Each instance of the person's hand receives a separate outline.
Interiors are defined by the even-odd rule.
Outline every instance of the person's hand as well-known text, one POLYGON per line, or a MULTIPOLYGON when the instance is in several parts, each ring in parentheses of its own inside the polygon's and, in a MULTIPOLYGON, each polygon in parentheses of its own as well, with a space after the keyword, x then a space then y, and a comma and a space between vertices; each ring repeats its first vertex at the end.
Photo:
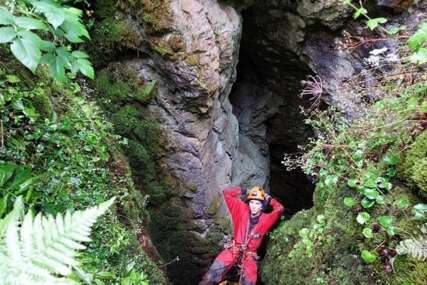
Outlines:
POLYGON ((265 200, 267 201, 267 205, 270 204, 271 199, 272 199, 271 195, 270 195, 267 193, 265 193, 265 200))

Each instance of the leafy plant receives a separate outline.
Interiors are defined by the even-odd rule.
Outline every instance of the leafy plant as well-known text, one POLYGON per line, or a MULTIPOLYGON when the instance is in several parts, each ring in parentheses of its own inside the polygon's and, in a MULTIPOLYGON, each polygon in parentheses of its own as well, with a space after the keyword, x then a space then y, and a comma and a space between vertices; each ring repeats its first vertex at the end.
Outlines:
POLYGON ((362 259, 367 263, 372 263, 377 260, 377 256, 376 254, 371 252, 372 251, 364 250, 363 250, 361 254, 362 259))
POLYGON ((398 254, 402 255, 407 254, 408 254, 415 258, 422 260, 426 260, 427 258, 427 239, 421 236, 415 239, 409 239, 401 241, 397 247, 398 254))
POLYGON ((19 0, 13 2, 14 6, 10 11, 0 7, 0 44, 8 44, 13 55, 25 66, 34 73, 40 64, 45 64, 48 66, 49 74, 54 78, 62 82, 66 81, 65 72, 70 70, 73 74, 80 72, 90 78, 94 79, 94 70, 88 56, 85 52, 77 50, 73 50, 69 44, 78 44, 90 38, 88 33, 81 20, 82 12, 78 9, 70 7, 64 7, 54 1, 48 0, 19 0))
POLYGON ((97 218, 103 214, 114 202, 114 198, 95 207, 73 213, 69 211, 64 215, 59 213, 54 217, 50 215, 46 217, 39 213, 34 217, 30 210, 24 217, 22 197, 19 197, 15 202, 13 211, 0 221, 0 258, 2 262, 0 266, 0 276, 1 284, 77 284, 69 277, 73 267, 79 275, 84 276, 78 267, 79 263, 75 258, 77 250, 86 249, 82 242, 88 242, 91 229, 97 218))
POLYGON ((362 4, 362 2, 359 2, 361 6, 355 6, 357 5, 353 4, 352 0, 340 0, 342 3, 351 7, 354 9, 353 18, 356 19, 360 18, 362 16, 367 19, 366 24, 366 26, 371 30, 375 30, 376 28, 381 27, 384 31, 389 32, 380 26, 382 25, 380 24, 384 24, 388 21, 387 19, 382 17, 376 18, 372 18, 368 15, 368 11, 362 4))
POLYGON ((5 214, 9 212, 9 206, 14 198, 20 195, 25 195, 25 201, 28 202, 31 198, 34 184, 38 177, 31 174, 31 170, 27 168, 11 164, 1 164, 0 167, 0 219, 5 214))
POLYGON ((413 53, 410 57, 411 62, 417 64, 423 64, 427 63, 427 49, 426 45, 427 41, 427 22, 423 22, 419 27, 415 34, 414 34, 410 37, 408 41, 408 45, 411 50, 413 53))

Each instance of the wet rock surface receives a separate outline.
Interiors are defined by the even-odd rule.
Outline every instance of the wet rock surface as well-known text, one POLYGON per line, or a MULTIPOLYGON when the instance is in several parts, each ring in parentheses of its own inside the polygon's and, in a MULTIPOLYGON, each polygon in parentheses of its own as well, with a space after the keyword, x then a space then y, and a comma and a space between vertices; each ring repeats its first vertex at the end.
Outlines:
MULTIPOLYGON (((145 0, 116 12, 116 16, 132 26, 132 37, 127 34, 119 39, 132 51, 116 64, 135 73, 142 82, 156 82, 157 95, 144 108, 144 116, 158 123, 162 132, 161 149, 155 162, 160 169, 157 178, 169 177, 174 181, 162 189, 167 197, 152 207, 151 236, 161 256, 167 262, 179 256, 180 260, 167 266, 173 284, 195 284, 218 250, 227 222, 224 218, 226 213, 220 191, 230 185, 250 186, 256 184, 263 185, 282 200, 293 212, 311 205, 312 185, 302 173, 284 171, 281 162, 284 152, 297 153, 297 145, 305 144, 312 131, 305 127, 299 108, 300 104, 308 106, 312 103, 297 97, 301 88, 300 81, 310 74, 318 74, 322 83, 322 100, 346 111, 351 118, 363 111, 361 98, 352 97, 348 92, 343 98, 337 87, 356 74, 364 74, 368 82, 375 82, 375 76, 366 71, 368 67, 363 61, 371 49, 386 47, 392 54, 396 44, 391 41, 381 42, 356 49, 340 47, 349 34, 363 39, 367 34, 360 24, 347 21, 351 11, 337 0, 319 1, 230 1, 218 2, 214 0, 145 0), (235 71, 239 61, 238 78, 235 71)), ((378 6, 404 7, 404 1, 376 1, 378 6)), ((395 17, 401 22, 408 21, 415 14, 411 11, 395 17)))

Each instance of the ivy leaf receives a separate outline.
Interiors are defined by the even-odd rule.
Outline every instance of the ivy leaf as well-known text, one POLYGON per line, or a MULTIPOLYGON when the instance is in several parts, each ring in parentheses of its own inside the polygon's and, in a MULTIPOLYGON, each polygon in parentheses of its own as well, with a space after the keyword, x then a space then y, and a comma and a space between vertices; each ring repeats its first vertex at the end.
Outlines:
POLYGON ((365 15, 369 12, 363 7, 358 8, 354 13, 353 16, 354 20, 355 19, 359 18, 361 15, 365 15))
POLYGON ((377 255, 376 254, 371 252, 367 250, 363 250, 361 256, 364 261, 369 264, 369 263, 373 263, 377 258, 377 255))
POLYGON ((15 23, 14 17, 10 12, 3 8, 0 8, 0 25, 11 25, 15 23))
POLYGON ((412 35, 407 42, 412 51, 417 51, 427 40, 427 23, 422 23, 419 27, 415 34, 412 35))
POLYGON ((379 17, 381 18, 374 18, 367 21, 367 26, 371 31, 378 27, 381 24, 383 24, 387 22, 388 20, 385 18, 379 17))
POLYGON ((393 204, 396 208, 400 209, 404 209, 410 206, 411 205, 410 201, 406 198, 401 198, 394 203, 393 204))
POLYGON ((378 188, 387 190, 388 191, 392 189, 392 183, 389 182, 386 178, 382 177, 378 177, 376 181, 376 184, 378 188))
POLYGON ((349 179, 347 183, 349 187, 354 188, 355 188, 361 183, 356 179, 349 179))
POLYGON ((10 27, 3 27, 1 28, 0 29, 0 43, 4 43, 11 42, 17 35, 17 34, 14 28, 10 27))
POLYGON ((427 48, 419 48, 419 50, 413 53, 410 57, 410 61, 415 64, 420 65, 427 63, 427 48))
POLYGON ((364 188, 363 193, 364 196, 369 199, 373 200, 377 199, 378 195, 379 197, 379 192, 377 190, 369 188, 364 188))
POLYGON ((366 212, 362 212, 358 214, 356 219, 359 224, 364 224, 370 220, 370 215, 366 212))
POLYGON ((381 216, 378 218, 378 222, 386 229, 390 228, 390 227, 394 220, 394 217, 392 216, 381 216))
POLYGON ((414 215, 414 219, 417 220, 424 220, 426 219, 427 209, 427 204, 421 203, 419 203, 414 206, 412 210, 412 214, 414 215))
POLYGON ((388 165, 397 165, 395 164, 399 163, 399 158, 396 154, 392 153, 388 152, 390 153, 387 153, 383 159, 384 162, 388 165))
POLYGON ((23 38, 21 39, 15 39, 12 43, 10 48, 14 56, 24 65, 34 73, 41 59, 41 52, 37 44, 28 38, 23 38))
POLYGON ((348 207, 352 207, 358 203, 352 198, 350 197, 345 197, 343 201, 344 205, 348 207))
POLYGON ((16 17, 15 20, 16 25, 22 28, 29 30, 47 30, 47 26, 40 20, 34 18, 21 16, 22 17, 16 17))
POLYGON ((56 29, 64 22, 65 18, 64 12, 63 12, 62 8, 52 3, 37 1, 38 2, 33 2, 30 4, 34 6, 36 11, 40 13, 44 14, 48 22, 56 29))
POLYGON ((375 202, 378 204, 385 204, 385 200, 384 196, 380 195, 375 199, 375 202))
POLYGON ((362 233, 365 237, 369 239, 373 237, 373 232, 371 228, 364 228, 362 232, 362 233))
POLYGON ((367 209, 372 207, 375 203, 375 201, 373 200, 371 200, 367 198, 363 198, 362 202, 361 200, 361 206, 362 204, 363 208, 367 209))

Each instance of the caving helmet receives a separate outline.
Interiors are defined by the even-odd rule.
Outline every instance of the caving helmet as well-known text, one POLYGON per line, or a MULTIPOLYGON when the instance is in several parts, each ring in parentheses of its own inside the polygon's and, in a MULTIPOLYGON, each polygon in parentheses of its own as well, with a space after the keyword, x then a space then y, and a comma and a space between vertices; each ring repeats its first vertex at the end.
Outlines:
POLYGON ((258 200, 262 202, 264 202, 266 198, 266 195, 262 187, 258 186, 253 186, 248 192, 246 197, 246 201, 254 200, 258 200))

